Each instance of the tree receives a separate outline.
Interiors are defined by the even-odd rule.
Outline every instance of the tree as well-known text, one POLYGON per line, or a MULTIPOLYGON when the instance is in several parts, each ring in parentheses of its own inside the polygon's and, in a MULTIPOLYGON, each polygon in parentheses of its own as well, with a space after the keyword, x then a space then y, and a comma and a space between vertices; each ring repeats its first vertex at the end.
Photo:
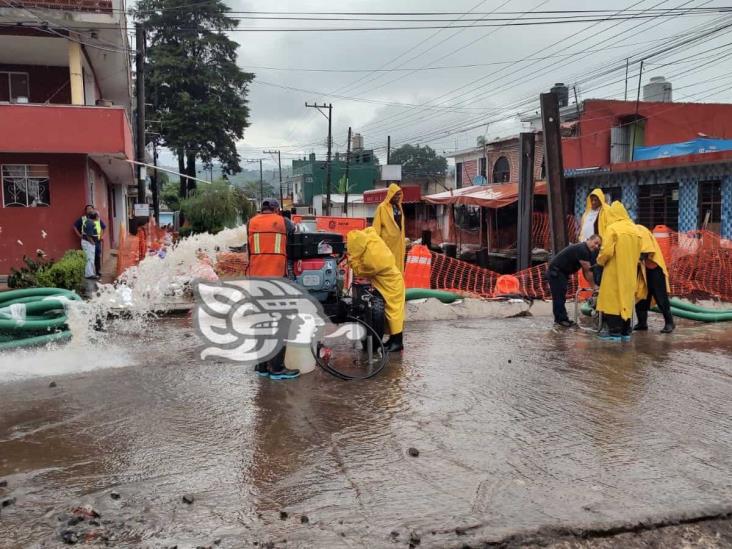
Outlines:
POLYGON ((444 157, 437 155, 435 151, 429 146, 415 146, 406 144, 392 152, 390 158, 390 164, 402 164, 402 181, 425 180, 423 179, 438 180, 444 178, 447 170, 447 161, 444 157))
POLYGON ((476 139, 476 145, 479 147, 484 147, 486 143, 486 139, 485 136, 477 136, 476 139))
POLYGON ((178 211, 180 207, 179 184, 168 180, 162 186, 160 192, 160 200, 173 211, 178 211))
POLYGON ((181 209, 193 233, 209 232, 216 233, 224 229, 233 227, 249 218, 253 209, 250 203, 241 190, 234 187, 224 181, 217 181, 194 190, 190 196, 181 201, 181 209))
POLYGON ((241 188, 245 195, 258 201, 260 200, 260 194, 262 194, 261 198, 279 198, 279 192, 268 182, 264 181, 261 186, 259 181, 246 181, 241 187, 241 188))
MULTIPOLYGON (((247 87, 255 75, 241 71, 236 62, 238 44, 223 33, 238 26, 238 21, 227 16, 230 8, 221 0, 192 3, 188 0, 140 0, 135 11, 136 18, 144 25, 147 37, 146 76, 147 98, 151 103, 150 118, 155 120, 163 144, 178 155, 179 172, 195 178, 197 160, 208 166, 215 160, 220 161, 224 175, 241 172, 239 155, 235 147, 248 125, 247 87)), ((184 198, 195 188, 195 181, 182 178, 179 193, 184 198)))

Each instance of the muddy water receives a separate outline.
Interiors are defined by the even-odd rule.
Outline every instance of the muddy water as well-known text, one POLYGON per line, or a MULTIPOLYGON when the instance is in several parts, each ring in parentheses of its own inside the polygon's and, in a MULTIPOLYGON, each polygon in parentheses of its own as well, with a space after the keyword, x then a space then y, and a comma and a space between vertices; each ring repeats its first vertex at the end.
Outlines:
POLYGON ((367 383, 343 383, 317 372, 294 382, 266 381, 235 365, 198 360, 197 341, 185 319, 160 321, 142 342, 117 338, 113 346, 79 358, 81 371, 90 360, 112 367, 68 374, 73 357, 42 355, 37 361, 43 375, 53 374, 56 361, 62 368, 52 377, 18 378, 17 359, 13 376, 0 375, 0 478, 8 481, 0 498, 15 497, 16 503, 0 510, 0 547, 59 545, 60 515, 82 504, 90 504, 102 514, 100 527, 112 546, 208 546, 218 539, 223 548, 274 542, 278 547, 406 547, 413 531, 424 547, 462 546, 541 526, 610 524, 718 509, 732 502, 732 326, 683 327, 671 337, 649 332, 629 344, 600 343, 584 332, 552 331, 546 319, 520 318, 507 320, 409 324, 406 354, 379 377, 367 383), (196 499, 190 506, 180 499, 188 493, 196 499), (418 458, 407 454, 410 446, 419 450, 418 458))

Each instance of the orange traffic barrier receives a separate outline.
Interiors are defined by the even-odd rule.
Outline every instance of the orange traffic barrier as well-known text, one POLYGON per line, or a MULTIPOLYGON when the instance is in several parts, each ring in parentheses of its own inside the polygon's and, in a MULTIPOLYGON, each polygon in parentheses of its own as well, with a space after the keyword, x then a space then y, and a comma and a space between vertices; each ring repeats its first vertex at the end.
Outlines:
POLYGON ((428 247, 423 245, 414 245, 407 255, 404 277, 406 288, 430 288, 432 255, 428 247))
POLYGON ((658 225, 654 227, 652 232, 654 237, 658 243, 664 258, 667 264, 670 264, 672 257, 672 250, 671 229, 664 225, 658 225))
POLYGON ((510 295, 516 295, 520 293, 520 281, 516 276, 510 275, 502 275, 497 278, 493 295, 495 297, 510 295))

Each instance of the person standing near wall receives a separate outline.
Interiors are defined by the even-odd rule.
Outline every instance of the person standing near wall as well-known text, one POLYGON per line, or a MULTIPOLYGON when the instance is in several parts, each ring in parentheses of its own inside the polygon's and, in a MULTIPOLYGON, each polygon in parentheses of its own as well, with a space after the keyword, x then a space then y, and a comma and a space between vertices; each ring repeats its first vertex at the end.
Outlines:
POLYGON ((84 226, 88 219, 94 220, 95 240, 95 255, 94 260, 95 274, 99 277, 101 277, 103 250, 103 236, 106 229, 106 225, 99 216, 93 204, 87 204, 85 207, 85 212, 74 224, 74 232, 83 240, 84 226))

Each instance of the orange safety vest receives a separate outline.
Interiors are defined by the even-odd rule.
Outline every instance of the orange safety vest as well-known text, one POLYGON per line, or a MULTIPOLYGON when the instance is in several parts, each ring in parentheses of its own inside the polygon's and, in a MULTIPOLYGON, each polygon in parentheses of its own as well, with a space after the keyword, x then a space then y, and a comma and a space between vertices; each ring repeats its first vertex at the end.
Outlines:
POLYGON ((250 219, 248 226, 248 241, 249 263, 247 270, 248 276, 269 277, 282 277, 286 275, 286 240, 287 234, 285 221, 283 217, 274 213, 261 213, 250 219))

